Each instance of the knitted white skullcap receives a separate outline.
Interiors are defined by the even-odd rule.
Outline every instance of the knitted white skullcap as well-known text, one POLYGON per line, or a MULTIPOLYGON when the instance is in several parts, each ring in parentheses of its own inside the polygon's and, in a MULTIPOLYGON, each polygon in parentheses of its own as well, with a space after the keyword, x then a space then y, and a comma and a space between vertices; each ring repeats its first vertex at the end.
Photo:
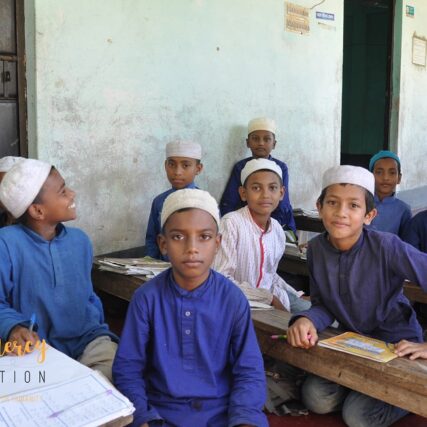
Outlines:
POLYGON ((271 133, 276 134, 276 125, 274 121, 274 120, 265 117, 261 117, 259 118, 255 118, 249 121, 248 126, 248 135, 253 132, 259 130, 263 130, 273 132, 271 133))
POLYGON ((273 161, 267 159, 261 158, 256 158, 258 159, 253 159, 247 162, 241 172, 241 184, 243 185, 248 177, 253 173, 260 170, 269 170, 275 173, 282 179, 282 171, 280 167, 273 161))
POLYGON ((178 141, 174 142, 171 142, 166 145, 166 158, 173 157, 183 157, 201 160, 202 152, 201 146, 197 143, 190 142, 186 141, 178 141))
POLYGON ((0 200, 7 210, 16 218, 21 217, 32 203, 40 191, 48 176, 51 169, 51 165, 43 161, 31 159, 26 159, 15 164, 5 175, 0 185, 0 200))
POLYGON ((11 168, 12 166, 21 161, 26 159, 19 157, 11 156, 7 156, 0 159, 0 172, 8 172, 11 168))
POLYGON ((375 180, 374 176, 371 172, 364 168, 356 166, 346 165, 342 165, 340 166, 336 166, 329 169, 324 172, 322 182, 322 190, 331 185, 344 183, 357 185, 362 187, 369 191, 373 196, 375 192, 375 180))
POLYGON ((220 219, 218 205, 215 199, 206 191, 198 189, 181 189, 183 190, 178 190, 172 193, 165 199, 161 214, 161 227, 163 227, 169 217, 175 212, 182 209, 191 208, 195 208, 203 210, 209 213, 213 218, 219 227, 220 219))

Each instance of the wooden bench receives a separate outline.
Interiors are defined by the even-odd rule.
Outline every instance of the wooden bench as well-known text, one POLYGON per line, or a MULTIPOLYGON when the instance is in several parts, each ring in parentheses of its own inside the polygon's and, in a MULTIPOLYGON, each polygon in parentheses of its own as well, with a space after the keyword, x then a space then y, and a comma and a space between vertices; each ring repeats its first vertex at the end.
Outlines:
MULTIPOLYGON (((398 358, 386 363, 375 362, 359 357, 336 351, 316 346, 308 350, 291 347, 286 341, 277 341, 270 338, 271 334, 281 334, 287 330, 290 314, 282 311, 275 310, 257 311, 251 313, 262 352, 272 357, 365 394, 397 406, 427 418, 427 361, 411 361, 406 358, 398 358)), ((320 339, 327 338, 337 333, 331 329, 320 334, 320 339)))

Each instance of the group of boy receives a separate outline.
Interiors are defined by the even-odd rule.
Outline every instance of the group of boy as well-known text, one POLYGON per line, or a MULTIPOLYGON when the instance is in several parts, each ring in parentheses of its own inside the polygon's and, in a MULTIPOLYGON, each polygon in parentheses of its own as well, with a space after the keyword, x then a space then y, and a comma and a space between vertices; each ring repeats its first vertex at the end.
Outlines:
MULTIPOLYGON (((92 250, 88 237, 81 231, 61 224, 76 217, 75 193, 67 187, 59 172, 49 164, 36 160, 21 160, 10 166, 0 185, 0 201, 18 224, 0 229, 0 338, 22 342, 42 339, 70 356, 95 369, 100 369, 135 404, 134 425, 267 426, 263 408, 266 397, 266 384, 262 358, 251 322, 248 300, 262 302, 293 313, 288 332, 288 341, 293 346, 308 348, 316 344, 318 333, 337 320, 342 328, 395 343, 398 356, 427 357, 427 344, 422 344, 422 331, 411 306, 402 293, 403 280, 412 280, 427 290, 427 256, 396 236, 407 233, 406 206, 400 204, 394 193, 401 177, 400 160, 391 152, 383 152, 371 161, 370 170, 351 166, 339 166, 325 171, 317 206, 326 231, 310 242, 307 256, 311 279, 310 290, 311 304, 275 272, 285 247, 284 228, 295 229, 287 185, 289 179, 287 165, 270 156, 276 144, 276 129, 273 120, 261 118, 249 122, 247 144, 253 156, 236 163, 221 201, 222 219, 217 204, 210 194, 195 187, 194 178, 203 170, 199 144, 174 142, 167 145, 165 167, 171 189, 155 198, 152 205, 146 239, 147 255, 171 261, 171 268, 142 286, 131 301, 117 352, 117 338, 105 325, 100 301, 93 291, 90 277, 92 250), (378 219, 386 218, 395 235, 368 229, 376 222, 377 209, 378 219), (32 313, 36 313, 38 321, 33 331, 28 329, 32 313), (402 214, 388 216, 388 212, 397 204, 402 214), (34 255, 29 263, 26 255, 30 252, 34 255)), ((309 374, 302 385, 301 397, 306 406, 314 412, 325 413, 341 409, 348 426, 389 425, 407 413, 403 410, 309 374)))

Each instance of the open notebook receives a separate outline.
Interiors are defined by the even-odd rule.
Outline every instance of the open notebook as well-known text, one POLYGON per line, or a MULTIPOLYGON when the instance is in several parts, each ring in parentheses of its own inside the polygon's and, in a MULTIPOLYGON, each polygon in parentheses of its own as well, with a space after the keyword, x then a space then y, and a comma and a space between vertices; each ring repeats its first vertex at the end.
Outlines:
POLYGON ((46 352, 45 359, 41 364, 36 352, 20 357, 0 357, 0 371, 3 379, 0 389, 0 427, 47 426, 83 427, 96 426, 131 415, 134 410, 132 403, 112 386, 103 375, 88 368, 49 346, 46 352))

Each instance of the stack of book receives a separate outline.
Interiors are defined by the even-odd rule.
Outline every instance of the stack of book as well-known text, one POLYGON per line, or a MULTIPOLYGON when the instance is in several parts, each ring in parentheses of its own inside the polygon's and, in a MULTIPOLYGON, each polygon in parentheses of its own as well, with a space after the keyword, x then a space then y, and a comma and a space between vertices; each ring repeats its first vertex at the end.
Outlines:
POLYGON ((310 209, 297 208, 293 209, 293 215, 296 216, 303 216, 311 218, 319 218, 319 214, 317 209, 310 209))
POLYGON ((152 278, 170 267, 171 263, 159 260, 146 256, 141 258, 110 258, 112 257, 99 258, 95 261, 99 266, 99 270, 109 271, 121 274, 128 275, 143 276, 146 278, 152 278))

